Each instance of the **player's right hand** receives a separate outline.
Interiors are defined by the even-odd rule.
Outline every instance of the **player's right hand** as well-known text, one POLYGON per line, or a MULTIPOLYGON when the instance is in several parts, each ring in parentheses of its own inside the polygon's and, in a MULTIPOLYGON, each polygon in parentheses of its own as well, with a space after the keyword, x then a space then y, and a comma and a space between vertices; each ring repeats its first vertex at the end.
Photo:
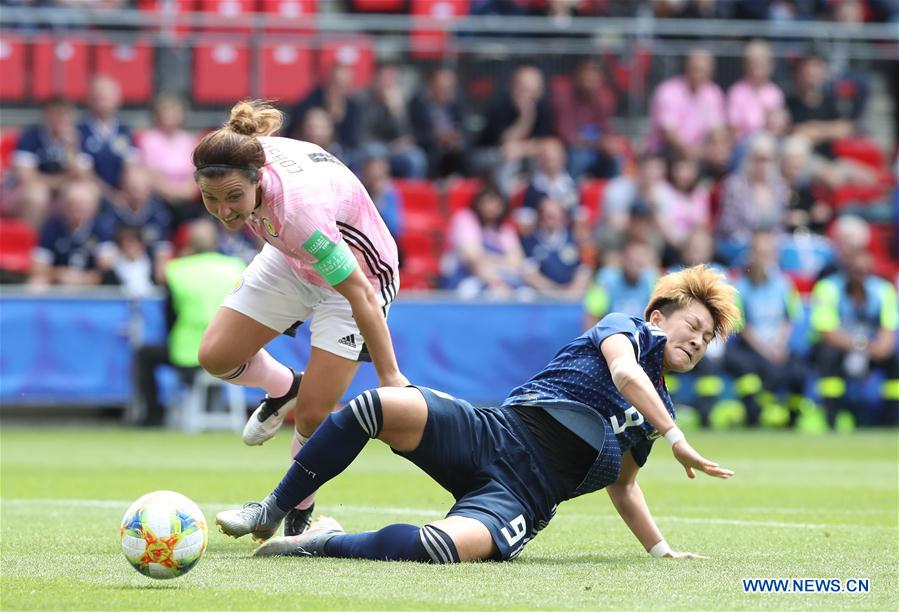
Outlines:
POLYGON ((398 372, 392 376, 381 378, 379 381, 379 386, 384 387, 407 387, 410 383, 409 381, 402 373, 398 372))
POLYGON ((676 551, 672 551, 661 557, 664 558, 687 559, 706 559, 709 557, 689 552, 684 551, 682 552, 676 551))
POLYGON ((699 470, 711 476, 724 479, 728 479, 734 475, 733 471, 721 467, 716 463, 704 458, 694 449, 689 444, 686 440, 681 440, 676 443, 672 449, 675 457, 683 466, 689 479, 695 478, 695 474, 694 470, 699 470))

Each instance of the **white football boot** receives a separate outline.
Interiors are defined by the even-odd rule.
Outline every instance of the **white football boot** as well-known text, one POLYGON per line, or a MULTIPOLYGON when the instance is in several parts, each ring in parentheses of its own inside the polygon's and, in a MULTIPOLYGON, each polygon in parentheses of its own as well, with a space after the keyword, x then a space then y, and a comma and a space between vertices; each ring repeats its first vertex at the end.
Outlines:
POLYGON ((251 446, 260 445, 273 437, 281 427, 284 419, 295 407, 303 373, 294 373, 294 381, 286 395, 278 398, 272 398, 266 395, 249 418, 243 430, 242 438, 244 443, 251 446))

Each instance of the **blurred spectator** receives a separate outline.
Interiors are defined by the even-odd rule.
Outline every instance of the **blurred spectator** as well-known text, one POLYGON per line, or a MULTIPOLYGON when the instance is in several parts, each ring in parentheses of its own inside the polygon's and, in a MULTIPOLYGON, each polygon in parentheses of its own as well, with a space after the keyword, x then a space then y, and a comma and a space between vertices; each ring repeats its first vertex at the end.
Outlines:
POLYGON ((349 160, 345 159, 343 148, 335 139, 334 125, 330 115, 323 109, 319 107, 312 107, 306 111, 301 124, 300 131, 297 137, 301 140, 316 144, 342 161, 349 164, 349 160))
POLYGON ((463 122, 464 118, 459 98, 457 78, 455 73, 450 67, 438 67, 429 74, 425 86, 418 91, 409 103, 409 117, 417 145, 429 155, 429 178, 440 178, 455 174, 464 174, 466 170, 466 140, 463 122))
POLYGON ((860 249, 867 249, 872 237, 870 225, 867 221, 856 215, 846 214, 838 217, 831 227, 831 235, 835 258, 820 270, 817 280, 821 280, 838 272, 845 266, 851 254, 860 249))
POLYGON ((442 262, 443 288, 457 290, 462 297, 473 297, 483 292, 499 297, 510 297, 514 291, 522 287, 523 254, 518 236, 513 226, 508 220, 509 210, 507 201, 498 191, 488 188, 476 195, 470 208, 458 211, 451 219, 446 243, 447 249, 442 262))
POLYGON ((710 229, 705 227, 698 227, 689 234, 680 252, 680 256, 679 266, 683 268, 689 267, 700 264, 708 264, 715 265, 715 245, 714 236, 710 229))
POLYGON ((714 70, 714 59, 707 50, 697 48, 690 51, 685 59, 684 74, 667 79, 659 85, 652 97, 650 116, 651 130, 648 145, 652 151, 685 157, 699 158, 704 142, 713 129, 725 123, 724 95, 719 86, 712 81, 714 70))
POLYGON ((328 113, 334 126, 339 144, 344 154, 343 161, 349 163, 349 158, 355 151, 359 144, 359 129, 361 110, 359 100, 353 94, 353 67, 338 63, 333 66, 326 82, 313 90, 291 110, 289 120, 283 135, 299 139, 305 115, 312 108, 322 108, 328 113))
POLYGON ((535 231, 521 240, 525 258, 525 278, 531 287, 542 293, 561 293, 580 299, 590 279, 590 271, 581 261, 580 248, 570 229, 570 221, 568 211, 557 201, 549 196, 544 196, 537 206, 538 215, 535 231))
POLYGON ((762 40, 754 40, 747 45, 744 51, 744 77, 730 87, 727 93, 727 119, 737 141, 742 140, 763 129, 765 125, 766 115, 773 110, 785 108, 785 100, 782 90, 771 79, 773 63, 770 45, 762 40))
POLYGON ((103 283, 120 285, 126 294, 133 297, 142 297, 150 294, 155 290, 154 277, 154 265, 147 248, 141 237, 140 228, 131 226, 120 226, 117 230, 115 236, 115 261, 112 267, 104 276, 103 283))
POLYGON ((527 14, 527 8, 526 4, 518 0, 471 0, 470 11, 470 15, 507 15, 511 16, 527 14))
POLYGON ((812 292, 811 309, 811 326, 818 339, 812 351, 820 374, 819 391, 825 405, 829 426, 834 427, 837 421, 837 413, 841 408, 850 407, 856 424, 899 426, 899 354, 896 349, 897 311, 895 285, 872 274, 872 257, 866 248, 855 248, 843 252, 839 271, 817 282, 812 292), (863 382, 871 370, 881 370, 887 379, 882 382, 880 396, 883 401, 879 414, 870 414, 847 396, 847 383, 852 380, 863 382))
POLYGON ((171 216, 169 211, 159 198, 151 192, 151 180, 150 171, 141 165, 131 164, 124 169, 121 182, 121 189, 106 197, 102 208, 97 217, 97 224, 102 234, 108 236, 115 236, 123 228, 136 228, 141 242, 159 264, 156 269, 161 271, 164 260, 171 253, 171 216))
POLYGON ((636 176, 622 175, 611 180, 603 192, 603 201, 601 206, 602 218, 597 228, 598 242, 606 249, 620 249, 623 245, 623 235, 628 225, 632 209, 639 205, 651 212, 664 209, 666 165, 662 157, 652 153, 644 153, 639 157, 636 176))
POLYGON ((778 252, 776 235, 768 232, 757 232, 752 237, 746 274, 733 283, 739 295, 743 326, 739 333, 727 343, 725 361, 728 372, 735 378, 735 390, 745 406, 748 426, 757 425, 764 409, 775 398, 765 398, 762 392, 776 394, 786 388, 789 392, 787 406, 790 412, 790 423, 794 422, 802 404, 807 373, 800 357, 791 354, 789 343, 794 322, 801 314, 802 307, 799 296, 788 277, 777 266, 778 252))
POLYGON ((722 125, 712 130, 709 134, 704 145, 702 157, 701 175, 717 184, 728 174, 733 170, 735 161, 735 150, 732 132, 727 127, 722 125))
POLYGON ((185 102, 180 98, 171 94, 161 94, 154 102, 152 110, 154 126, 141 133, 138 142, 142 164, 149 169, 153 191, 167 203, 171 209, 174 217, 174 225, 179 225, 185 220, 199 217, 204 211, 198 200, 198 192, 193 176, 195 169, 192 162, 192 152, 197 143, 197 136, 183 129, 185 102))
POLYGON ((585 315, 584 329, 591 327, 608 313, 617 312, 643 318, 646 305, 649 301, 658 273, 655 256, 650 245, 640 240, 631 240, 625 244, 620 257, 620 264, 606 265, 598 270, 584 300, 585 315))
POLYGON ((820 2, 816 0, 809 1, 803 0, 737 0, 734 4, 734 17, 738 19, 746 19, 780 21, 812 20, 815 16, 815 11, 820 2))
POLYGON ((2 213, 21 217, 38 229, 48 214, 54 195, 68 182, 80 179, 93 179, 93 160, 82 152, 81 137, 75 122, 75 107, 69 102, 58 97, 44 105, 42 123, 25 129, 22 133, 12 158, 15 180, 15 189, 0 209, 2 213))
POLYGON ((566 169, 566 152, 560 141, 554 138, 543 139, 537 146, 536 165, 524 195, 523 206, 535 209, 545 196, 549 196, 564 208, 567 214, 573 215, 581 204, 579 190, 577 184, 566 169))
POLYGON ((834 93, 825 87, 828 69, 824 58, 815 54, 810 54, 801 59, 796 69, 794 93, 786 100, 793 124, 793 133, 803 136, 810 140, 820 154, 833 158, 831 143, 836 140, 850 136, 854 130, 851 119, 840 114, 834 93))
POLYGON ((200 218, 190 224, 188 249, 166 266, 165 277, 167 291, 166 304, 166 323, 168 335, 165 345, 144 345, 137 350, 134 362, 134 391, 145 407, 142 426, 159 426, 163 424, 164 412, 159 400, 155 372, 160 364, 178 367, 186 382, 200 369, 197 356, 202 335, 226 295, 240 278, 245 266, 242 260, 216 253, 217 230, 213 221, 200 218))
POLYGON ((834 214, 832 206, 827 202, 817 197, 814 189, 815 181, 814 171, 811 165, 811 146, 808 140, 801 136, 790 136, 784 140, 781 149, 781 171, 789 190, 785 219, 786 230, 793 234, 807 232, 823 235, 834 214))
POLYGON ((383 64, 378 67, 371 87, 360 96, 360 141, 363 148, 372 145, 385 146, 389 154, 391 174, 399 178, 424 178, 427 174, 427 156, 416 144, 407 110, 407 105, 400 83, 400 68, 393 64, 383 64))
POLYGON ((397 240, 403 234, 403 203, 402 196, 391 180, 389 161, 385 156, 375 156, 368 157, 362 164, 361 179, 364 186, 374 203, 392 236, 397 240))
POLYGON ((670 162, 669 181, 663 184, 664 194, 661 200, 663 207, 658 213, 661 221, 660 226, 668 243, 679 251, 684 245, 686 239, 695 229, 708 226, 710 222, 710 192, 700 180, 699 165, 695 159, 679 158, 670 162))
POLYGON ((485 120, 485 126, 479 137, 473 161, 475 171, 479 174, 492 173, 495 181, 505 196, 511 194, 519 174, 528 166, 529 158, 536 153, 538 139, 550 136, 552 132, 552 117, 544 86, 544 78, 540 69, 532 65, 524 65, 517 68, 513 74, 507 90, 496 99, 488 111, 485 120))
POLYGON ((692 19, 705 18, 712 18, 726 16, 723 12, 727 7, 727 3, 722 3, 715 0, 652 0, 651 3, 654 15, 661 18, 688 18, 692 19))
POLYGON ((97 75, 90 80, 87 102, 88 112, 78 127, 81 134, 83 151, 93 158, 94 171, 104 184, 104 188, 118 188, 122 170, 126 163, 135 157, 135 150, 130 129, 119 121, 118 114, 121 103, 121 89, 116 81, 104 75, 97 75))
POLYGON ((789 192, 788 187, 779 170, 775 140, 767 133, 759 133, 751 138, 748 150, 739 170, 728 177, 724 182, 720 214, 717 227, 720 254, 728 265, 735 265, 744 253, 752 233, 759 230, 766 230, 778 232, 782 230, 789 192))
POLYGON ((100 204, 100 191, 94 183, 81 180, 67 183, 62 189, 60 196, 60 212, 49 217, 41 230, 39 244, 33 258, 33 269, 28 283, 36 285, 58 284, 65 285, 99 285, 105 271, 110 269, 113 260, 109 258, 112 236, 101 231, 96 217, 100 204))
POLYGON ((563 81, 553 88, 552 104, 555 121, 555 132, 567 148, 569 173, 577 180, 587 173, 604 179, 616 176, 620 171, 617 157, 620 153, 620 140, 611 133, 610 121, 614 113, 616 102, 614 93, 605 83, 600 65, 595 58, 583 58, 578 63, 571 81, 563 81))

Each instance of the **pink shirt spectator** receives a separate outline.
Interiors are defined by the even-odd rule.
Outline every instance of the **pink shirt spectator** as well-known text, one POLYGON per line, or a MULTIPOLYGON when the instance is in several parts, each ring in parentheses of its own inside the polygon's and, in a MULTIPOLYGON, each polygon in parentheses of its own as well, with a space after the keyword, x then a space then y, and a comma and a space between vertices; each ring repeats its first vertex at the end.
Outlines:
POLYGON ((289 256, 289 264, 299 277, 317 286, 331 287, 313 266, 317 261, 303 246, 316 236, 322 235, 335 244, 344 242, 349 246, 359 265, 376 290, 389 302, 395 297, 398 286, 397 255, 396 245, 368 194, 356 176, 333 156, 314 144, 280 137, 259 137, 266 154, 267 163, 262 169, 263 201, 246 223, 252 232, 289 256))
POLYGON ((198 140, 196 136, 186 131, 178 131, 170 136, 161 130, 153 128, 146 131, 140 135, 138 145, 145 166, 158 173, 167 181, 174 183, 181 183, 192 177, 195 169, 192 162, 192 154, 198 140))
POLYGON ((710 226, 710 194, 707 188, 699 184, 689 193, 682 193, 666 182, 660 186, 662 196, 659 203, 661 208, 657 215, 664 226, 664 230, 667 238, 677 244, 681 243, 696 229, 710 226))
POLYGON ((706 83, 693 92, 682 75, 668 79, 659 85, 652 97, 650 116, 651 127, 648 145, 653 152, 660 152, 665 146, 664 130, 673 128, 685 144, 697 146, 703 144, 709 132, 725 122, 724 94, 716 83, 706 83))
POLYGON ((763 129, 768 111, 785 107, 785 100, 782 90, 777 85, 770 81, 756 88, 746 78, 732 85, 727 93, 727 116, 728 124, 737 130, 737 139, 741 140, 763 129))
POLYGON ((482 229, 474 212, 469 209, 464 209, 457 212, 451 219, 447 242, 447 251, 452 252, 464 245, 476 244, 485 251, 497 254, 504 254, 519 246, 519 239, 514 227, 509 223, 504 223, 499 229, 487 228, 482 229))

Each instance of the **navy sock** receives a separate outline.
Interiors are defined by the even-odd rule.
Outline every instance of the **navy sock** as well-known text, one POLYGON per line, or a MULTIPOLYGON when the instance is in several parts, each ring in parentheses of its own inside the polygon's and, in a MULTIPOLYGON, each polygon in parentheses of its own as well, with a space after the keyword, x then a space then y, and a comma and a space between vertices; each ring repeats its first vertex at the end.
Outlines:
POLYGON ((345 534, 334 536, 325 544, 324 551, 326 556, 348 558, 379 560, 412 561, 438 563, 454 563, 460 561, 455 545, 445 532, 431 525, 426 525, 420 529, 414 525, 404 524, 393 524, 376 531, 354 534, 345 534))
POLYGON ((276 504, 281 510, 288 511, 326 482, 346 469, 358 455, 370 438, 376 438, 380 432, 383 422, 380 398, 376 390, 365 392, 350 402, 342 409, 329 415, 295 456, 294 462, 273 492, 276 504))

